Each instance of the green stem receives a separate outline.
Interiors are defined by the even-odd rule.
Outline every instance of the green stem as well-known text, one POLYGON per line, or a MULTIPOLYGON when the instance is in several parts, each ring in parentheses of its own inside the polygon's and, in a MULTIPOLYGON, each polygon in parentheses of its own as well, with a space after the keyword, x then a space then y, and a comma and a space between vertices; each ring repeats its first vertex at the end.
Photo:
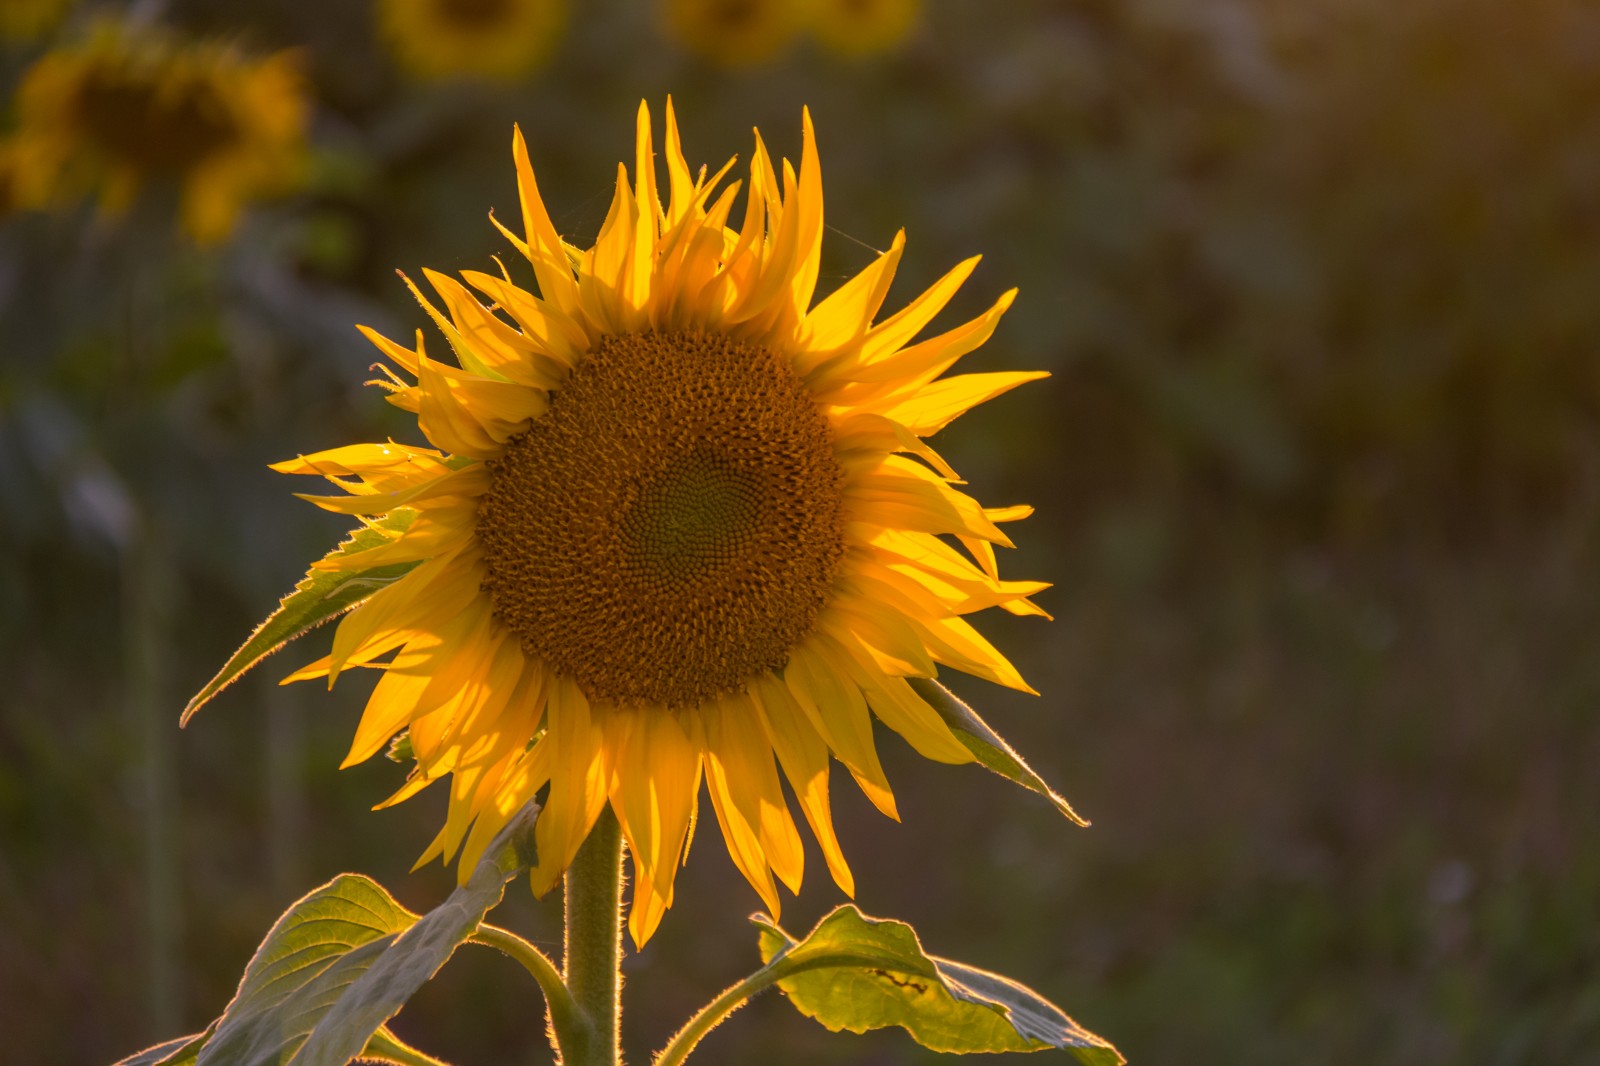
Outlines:
POLYGON ((576 1042, 581 1042, 585 1023, 573 998, 553 962, 535 946, 513 932, 493 925, 484 924, 469 938, 469 942, 497 949, 518 962, 535 978, 545 995, 549 1010, 552 1042, 558 1052, 576 1042))
POLYGON ((563 1046, 563 1066, 620 1066, 621 910, 622 833, 613 812, 606 806, 565 875, 565 981, 586 1024, 572 1046, 563 1046))
POLYGON ((694 1049, 703 1037, 756 994, 768 987, 778 979, 773 971, 765 968, 727 989, 694 1015, 655 1058, 653 1066, 679 1066, 694 1049))
POLYGON ((873 967, 895 970, 895 966, 876 956, 855 956, 842 952, 794 962, 780 955, 772 959, 766 966, 725 990, 693 1016, 655 1057, 652 1066, 680 1066, 705 1036, 730 1015, 759 993, 787 978, 816 969, 873 967))
POLYGON ((166 542, 148 514, 139 514, 124 561, 124 655, 127 697, 139 744, 138 774, 146 932, 144 988, 152 1025, 157 1031, 174 1031, 181 1025, 183 932, 184 912, 180 906, 175 747, 167 688, 170 676, 175 581, 166 542))

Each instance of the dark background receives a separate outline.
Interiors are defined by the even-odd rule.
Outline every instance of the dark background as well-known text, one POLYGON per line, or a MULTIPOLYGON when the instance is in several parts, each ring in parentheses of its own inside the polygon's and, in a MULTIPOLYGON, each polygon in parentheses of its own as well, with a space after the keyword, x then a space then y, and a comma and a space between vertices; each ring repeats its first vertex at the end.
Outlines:
MULTIPOLYGON (((265 462, 416 427, 360 385, 375 357, 354 322, 400 337, 425 321, 391 270, 484 268, 507 249, 484 217, 517 218, 509 127, 521 122, 558 228, 581 245, 597 232, 618 159, 631 160, 634 107, 675 94, 691 164, 749 157, 751 125, 793 159, 803 103, 816 117, 828 202, 824 287, 862 268, 903 224, 910 240, 891 309, 971 252, 987 258, 946 322, 1018 284, 1019 302, 970 370, 1048 368, 1055 375, 971 415, 936 442, 988 504, 1036 504, 1003 567, 1056 584, 1039 600, 1057 619, 979 619, 1044 696, 956 685, 1095 825, 1076 830, 1038 799, 978 770, 925 764, 887 733, 881 743, 905 822, 885 821, 836 773, 840 830, 866 912, 911 920, 932 951, 1016 976, 1116 1043, 1134 1064, 1581 1063, 1600 1047, 1600 603, 1600 360, 1600 14, 1584 0, 1232 0, 928 1, 921 24, 897 52, 845 61, 805 41, 770 63, 729 71, 683 50, 644 4, 577 3, 549 64, 515 86, 409 84, 376 44, 365 4, 185 1, 166 20, 265 50, 303 45, 316 109, 309 187, 258 209, 224 248, 199 252, 174 235, 158 204, 116 227, 77 211, 0 222, 0 1006, 8 1062, 99 1064, 208 1022, 223 1007, 254 944, 291 900, 345 868, 373 874, 415 910, 434 905, 454 882, 443 866, 406 873, 442 816, 438 794, 369 814, 404 774, 385 759, 337 772, 369 680, 278 689, 271 683, 326 645, 317 633, 176 730, 178 709, 342 528, 265 462)), ((660 934, 629 964, 624 1034, 635 1062, 758 958, 745 915, 759 906, 707 821, 660 934)), ((505 958, 468 949, 425 990, 395 1028, 414 1044, 460 1063, 546 1061, 537 988, 505 958)), ((701 1047, 705 1062, 931 1061, 900 1032, 834 1037, 771 996, 744 1010, 701 1047)), ((560 907, 513 886, 501 921, 555 947, 560 907)), ((783 914, 796 932, 841 900, 813 850, 804 893, 783 914)), ((5 53, 8 85, 46 43, 5 53)))

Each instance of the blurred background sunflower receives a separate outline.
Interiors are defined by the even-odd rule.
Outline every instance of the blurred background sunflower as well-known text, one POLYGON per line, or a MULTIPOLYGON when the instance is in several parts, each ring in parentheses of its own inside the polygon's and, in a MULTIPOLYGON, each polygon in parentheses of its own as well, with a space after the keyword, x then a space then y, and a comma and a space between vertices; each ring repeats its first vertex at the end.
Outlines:
POLYGON ((62 19, 74 0, 5 0, 0 5, 0 42, 32 42, 53 29, 62 19))
POLYGON ((916 26, 922 5, 921 0, 805 0, 808 7, 808 24, 818 40, 826 47, 844 56, 868 56, 889 50, 901 44, 916 26))
MULTIPOLYGON (((443 795, 368 813, 406 772, 385 759, 335 773, 366 694, 357 678, 331 696, 247 680, 183 734, 172 728, 182 702, 346 523, 294 504, 266 463, 356 439, 420 441, 403 417, 361 390, 372 353, 353 322, 405 337, 417 315, 393 270, 478 268, 493 250, 482 208, 513 220, 518 194, 503 157, 513 120, 526 132, 556 229, 580 248, 594 243, 638 100, 672 94, 700 159, 745 152, 754 125, 795 159, 801 105, 815 114, 830 195, 819 295, 862 270, 904 225, 911 236, 888 306, 899 306, 967 254, 987 258, 935 330, 981 313, 985 296, 1017 284, 1018 301, 971 369, 1045 368, 1055 375, 971 414, 938 449, 989 498, 1039 507, 1015 538, 1054 621, 997 619, 989 633, 1043 698, 961 689, 1096 824, 1078 831, 996 779, 928 768, 891 735, 879 744, 904 824, 890 827, 852 790, 838 788, 833 813, 863 909, 910 919, 935 951, 1019 976, 1116 1040, 1133 1063, 1581 1063, 1599 1043, 1600 753, 1600 387, 1600 12, 1586 0, 1303 0, 1014 0, 1003 5, 927 0, 895 46, 850 58, 827 46, 814 11, 744 52, 694 47, 664 0, 574 4, 535 76, 512 83, 420 84, 393 61, 376 6, 277 0, 177 0, 140 6, 151 30, 231 48, 245 67, 297 49, 307 108, 305 170, 287 196, 246 195, 226 237, 196 244, 174 173, 144 179, 118 219, 82 207, 109 172, 98 160, 66 197, 0 220, 0 866, 0 987, 11 1059, 97 1064, 215 1016, 270 919, 309 887, 348 867, 378 876, 413 908, 441 899, 454 874, 408 866, 445 814, 443 795)), ((627 1040, 664 1032, 755 960, 740 879, 719 846, 697 846, 681 873, 673 918, 629 965, 627 1040)), ((532 991, 492 956, 447 969, 400 1021, 401 1035, 456 1062, 523 1055, 532 991)), ((895 1032, 836 1039, 775 1000, 757 1002, 716 1033, 704 1053, 729 1062, 928 1062, 895 1032)), ((29 165, 22 88, 35 64, 78 56, 112 4, 82 5, 34 41, 5 45, 0 191, 29 165)), ((505 922, 555 939, 559 917, 518 890, 505 922)), ((801 929, 840 898, 818 877, 783 912, 801 929)))
POLYGON ((195 240, 209 244, 227 236, 247 201, 286 190, 299 177, 304 159, 305 101, 295 58, 286 52, 255 60, 218 41, 186 41, 168 32, 137 24, 106 21, 95 24, 83 40, 49 50, 26 71, 16 92, 13 183, 20 206, 45 207, 95 189, 103 214, 123 216, 143 190, 160 180, 175 185, 179 223, 195 240))
POLYGON ((511 82, 532 72, 547 56, 557 40, 566 16, 564 0, 378 0, 378 19, 384 38, 403 70, 423 80, 466 76, 511 82))
POLYGON ((803 22, 801 5, 795 0, 661 0, 666 28, 683 47, 722 65, 734 67, 748 67, 770 61, 787 49, 803 22))

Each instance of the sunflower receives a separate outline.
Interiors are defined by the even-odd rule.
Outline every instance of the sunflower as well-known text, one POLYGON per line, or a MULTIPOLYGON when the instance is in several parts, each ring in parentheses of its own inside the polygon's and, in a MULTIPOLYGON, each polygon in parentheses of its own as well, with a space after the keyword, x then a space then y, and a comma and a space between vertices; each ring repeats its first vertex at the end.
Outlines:
POLYGON ((1047 586, 998 578, 993 545, 1010 545, 999 524, 1027 516, 1029 507, 986 508, 958 489, 954 471, 923 439, 974 406, 1044 373, 941 374, 990 337, 1015 290, 974 320, 916 342, 978 262, 963 262, 903 309, 873 324, 904 249, 903 233, 868 267, 813 307, 823 226, 821 174, 808 113, 800 168, 774 168, 757 133, 742 224, 728 224, 738 186, 688 169, 669 100, 664 133, 668 202, 660 203, 648 109, 639 109, 635 176, 620 165, 615 196, 594 247, 581 251, 560 239, 542 202, 520 130, 513 141, 525 232, 501 231, 531 264, 539 295, 493 273, 426 274, 442 306, 411 289, 454 351, 456 366, 390 340, 362 327, 395 368, 385 368, 389 402, 414 413, 433 449, 387 442, 340 447, 276 465, 284 473, 324 475, 345 494, 304 497, 333 512, 363 516, 386 540, 317 565, 352 574, 401 563, 414 566, 341 620, 329 655, 286 679, 329 678, 358 665, 382 669, 344 765, 367 760, 404 729, 417 766, 385 807, 449 777, 448 820, 420 861, 462 853, 463 877, 496 831, 539 789, 549 788, 536 829, 535 893, 554 886, 607 802, 622 826, 636 872, 629 930, 642 946, 669 906, 704 782, 732 859, 776 916, 776 879, 798 891, 804 851, 777 772, 785 773, 840 889, 854 890, 830 817, 828 755, 838 758, 881 812, 898 817, 871 735, 874 715, 929 759, 959 764, 973 757, 905 679, 934 676, 939 664, 1029 692, 1017 670, 962 617, 985 606, 1042 615, 1027 598, 1047 586))
POLYGON ((409 73, 418 78, 433 79, 464 75, 510 81, 529 73, 546 58, 565 21, 565 0, 381 0, 379 16, 381 30, 396 58, 409 73))
POLYGON ((78 45, 55 50, 40 58, 26 74, 18 94, 16 186, 23 206, 42 207, 98 186, 101 211, 116 216, 127 209, 147 182, 165 180, 179 185, 181 225, 198 241, 208 244, 229 235, 245 202, 287 189, 297 177, 303 164, 306 104, 295 58, 288 52, 253 60, 222 44, 183 41, 154 29, 103 21, 78 45))
POLYGON ((14 142, 0 140, 0 220, 4 219, 15 210, 17 201, 16 173, 17 169, 16 148, 14 142))
POLYGON ((664 11, 666 25, 671 34, 690 49, 724 66, 748 66, 771 60, 791 43, 802 21, 797 0, 665 0, 664 11))
POLYGON ((38 40, 56 26, 61 20, 73 0, 0 0, 0 41, 32 42, 38 40))
POLYGON ((921 0, 807 0, 809 8, 809 24, 811 31, 824 46, 841 55, 860 56, 891 50, 900 44, 913 29, 920 15, 921 0))

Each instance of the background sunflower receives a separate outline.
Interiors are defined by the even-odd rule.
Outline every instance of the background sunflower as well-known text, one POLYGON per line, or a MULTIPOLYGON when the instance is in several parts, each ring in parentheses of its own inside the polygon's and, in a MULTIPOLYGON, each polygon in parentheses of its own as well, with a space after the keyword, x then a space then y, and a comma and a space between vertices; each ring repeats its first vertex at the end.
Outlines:
POLYGON ((296 59, 287 52, 255 60, 222 43, 193 41, 137 24, 101 21, 81 41, 46 53, 27 70, 17 91, 13 181, 20 206, 42 208, 93 190, 105 215, 124 216, 142 191, 161 181, 176 187, 181 225, 199 242, 212 243, 228 236, 247 201, 287 190, 300 177, 304 162, 305 102, 296 59))
POLYGON ((418 78, 476 77, 504 81, 517 79, 533 71, 554 48, 566 18, 566 0, 378 0, 378 21, 388 46, 404 70, 418 78))
POLYGON ((0 7, 0 41, 21 42, 35 41, 56 27, 72 5, 73 0, 6 0, 0 7))
MULTIPOLYGON (((242 218, 231 239, 203 252, 170 237, 174 215, 154 198, 115 228, 72 214, 15 213, 0 232, 0 670, 0 986, 10 1057, 95 1064, 213 1017, 266 923, 309 885, 347 867, 370 871, 416 908, 441 899, 455 872, 409 865, 446 815, 442 792, 374 814, 365 808, 403 783, 405 768, 380 758, 336 774, 364 699, 357 677, 331 695, 249 679, 185 734, 172 730, 175 708, 347 522, 286 501, 269 461, 358 439, 422 443, 410 418, 357 387, 374 355, 351 321, 409 339, 418 311, 392 271, 482 269, 486 204, 507 224, 518 214, 505 131, 522 123, 558 233, 583 246, 600 232, 636 102, 671 92, 698 152, 743 150, 758 124, 778 155, 799 156, 795 116, 809 103, 822 135, 830 198, 819 294, 868 266, 905 224, 915 247, 885 305, 899 306, 968 254, 988 255, 946 321, 968 321, 1013 282, 1022 294, 973 370, 1048 369, 1054 376, 973 414, 937 448, 990 499, 1039 507, 1013 534, 1055 622, 998 617, 984 629, 1044 698, 961 688, 1096 824, 1082 831, 972 770, 930 768, 892 736, 879 747, 904 822, 891 827, 854 788, 835 788, 833 817, 864 908, 939 930, 939 950, 1024 976, 1116 1040, 1133 1063, 1583 1061, 1600 1039, 1593 902, 1600 894, 1600 693, 1597 517, 1600 120, 1594 5, 1577 0, 1073 2, 932 0, 900 49, 860 63, 800 41, 760 64, 728 70, 683 47, 637 5, 595 0, 525 87, 428 90, 400 81, 367 6, 259 0, 172 0, 166 21, 188 34, 236 39, 247 55, 303 48, 317 148, 304 192, 242 218)), ((680 873, 673 915, 628 969, 638 1033, 664 1031, 749 960, 748 889, 709 832, 680 873)), ((450 969, 408 1010, 402 1034, 459 1061, 500 1061, 523 1049, 529 1002, 510 965, 491 958, 450 969)), ((734 1017, 706 1051, 733 1062, 919 1061, 893 1033, 837 1039, 769 1000, 734 1017)), ((840 897, 822 876, 783 909, 800 929, 840 897)), ((552 910, 517 891, 507 923, 557 937, 552 910)), ((43 45, 8 51, 7 84, 14 91, 43 45)))
POLYGON ((718 63, 734 67, 749 67, 772 60, 786 50, 804 22, 804 8, 794 0, 662 0, 661 6, 667 31, 687 49, 718 63))

